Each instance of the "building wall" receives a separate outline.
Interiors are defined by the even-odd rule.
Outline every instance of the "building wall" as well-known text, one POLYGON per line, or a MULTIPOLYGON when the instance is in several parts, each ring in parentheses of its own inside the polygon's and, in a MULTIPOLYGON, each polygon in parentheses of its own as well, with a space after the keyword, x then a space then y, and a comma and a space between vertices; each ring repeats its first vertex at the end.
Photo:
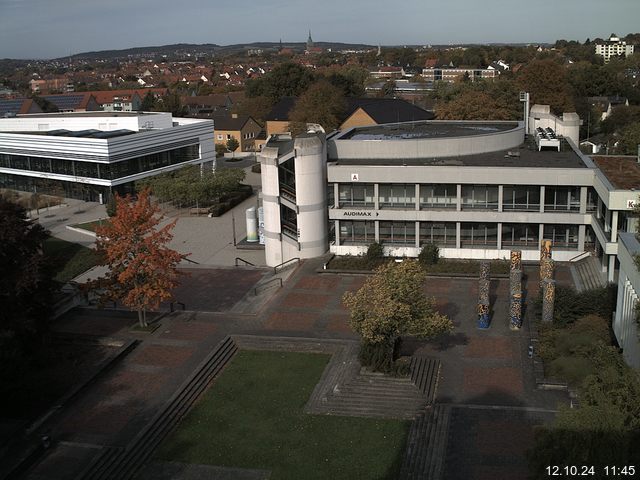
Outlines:
POLYGON ((266 121, 266 126, 267 136, 277 134, 284 134, 289 132, 289 121, 270 121, 266 121))
POLYGON ((638 292, 640 292, 640 273, 635 264, 633 256, 640 253, 640 244, 633 233, 620 234, 618 258, 620 262, 620 267, 618 281, 618 294, 616 310, 613 325, 613 330, 617 340, 623 351, 623 356, 628 365, 640 369, 640 344, 636 310, 638 302, 638 292))
POLYGON ((365 126, 370 126, 378 124, 361 108, 359 108, 354 112, 340 125, 339 130, 346 130, 354 127, 365 126))

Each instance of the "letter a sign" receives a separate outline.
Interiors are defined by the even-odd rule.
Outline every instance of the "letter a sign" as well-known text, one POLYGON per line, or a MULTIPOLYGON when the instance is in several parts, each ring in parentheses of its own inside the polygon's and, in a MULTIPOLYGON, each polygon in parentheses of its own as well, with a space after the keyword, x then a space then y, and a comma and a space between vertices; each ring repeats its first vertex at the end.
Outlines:
POLYGON ((351 176, 351 180, 352 182, 356 182, 359 181, 359 174, 357 173, 352 173, 351 176))

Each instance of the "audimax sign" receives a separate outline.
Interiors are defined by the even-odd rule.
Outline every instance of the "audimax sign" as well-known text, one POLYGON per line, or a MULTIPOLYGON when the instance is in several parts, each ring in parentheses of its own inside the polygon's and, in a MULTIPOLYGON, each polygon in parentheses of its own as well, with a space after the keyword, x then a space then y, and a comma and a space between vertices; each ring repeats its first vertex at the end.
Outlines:
POLYGON ((380 214, 378 212, 364 211, 345 211, 343 214, 344 217, 376 217, 380 214))

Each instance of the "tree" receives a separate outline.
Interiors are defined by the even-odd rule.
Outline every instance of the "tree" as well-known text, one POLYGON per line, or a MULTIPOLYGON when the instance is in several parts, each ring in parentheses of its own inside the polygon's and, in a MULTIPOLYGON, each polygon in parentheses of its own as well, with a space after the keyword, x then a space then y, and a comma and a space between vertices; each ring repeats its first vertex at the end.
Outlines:
POLYGON ((387 98, 393 98, 396 92, 396 83, 394 79, 389 79, 391 80, 388 80, 383 84, 380 92, 380 96, 387 98))
POLYGON ((168 94, 161 97, 156 104, 155 109, 158 111, 171 112, 173 116, 179 117, 185 114, 185 107, 181 103, 180 97, 177 92, 169 92, 168 94))
POLYGON ((218 157, 222 157, 227 151, 227 146, 221 143, 216 143, 215 146, 216 156, 218 157))
POLYGON ((260 78, 247 81, 246 86, 246 93, 248 97, 265 96, 270 98, 274 103, 284 96, 298 96, 304 92, 315 79, 313 72, 304 66, 290 62, 286 62, 275 67, 272 71, 260 78))
POLYGON ((147 92, 147 93, 141 103, 139 110, 142 111, 153 111, 157 108, 156 102, 157 104, 155 97, 151 92, 147 92))
POLYGON ((426 298, 423 289, 426 274, 416 261, 406 260, 401 263, 388 263, 378 268, 373 276, 369 277, 361 288, 356 292, 346 292, 343 298, 343 303, 350 311, 350 326, 361 335, 364 344, 383 345, 392 345, 399 335, 410 335, 426 338, 453 330, 453 325, 450 319, 436 311, 433 299, 426 298))
POLYGON ((308 123, 316 123, 322 125, 325 131, 334 131, 339 125, 346 108, 346 103, 341 89, 332 85, 327 80, 320 80, 311 86, 297 101, 289 117, 292 122, 305 124, 308 123))
POLYGON ((176 265, 186 256, 168 248, 167 245, 173 236, 171 231, 175 225, 175 220, 162 228, 158 228, 161 218, 158 205, 152 203, 149 190, 145 189, 139 193, 137 200, 133 200, 128 194, 125 198, 116 196, 117 212, 108 223, 96 228, 98 250, 103 256, 103 264, 109 268, 105 277, 99 280, 99 285, 105 289, 104 297, 113 300, 118 300, 133 310, 137 311, 140 327, 147 327, 146 312, 159 306, 160 302, 172 298, 171 292, 177 285, 178 270, 176 265))
POLYGON ((640 145, 640 122, 636 122, 629 125, 622 129, 620 133, 621 137, 619 147, 620 153, 628 155, 635 155, 638 153, 638 149, 640 145))
POLYGON ((239 146, 239 141, 233 136, 227 140, 226 145, 227 149, 232 152, 235 152, 239 146))
POLYGON ((40 224, 28 221, 24 208, 3 198, 0 198, 0 270, 0 306, 0 354, 1 364, 6 364, 7 359, 14 359, 30 351, 44 330, 49 317, 53 291, 55 285, 52 279, 51 272, 42 250, 43 243, 48 237, 47 233, 40 224))
POLYGON ((484 92, 469 90, 461 94, 449 102, 438 104, 436 110, 437 118, 441 120, 513 120, 513 113, 510 108, 498 99, 484 92))
POLYGON ((541 104, 550 105, 552 111, 557 114, 574 111, 575 108, 565 66, 552 59, 547 59, 539 60, 537 59, 527 64, 521 71, 518 77, 518 82, 521 88, 530 93, 532 104, 541 104))

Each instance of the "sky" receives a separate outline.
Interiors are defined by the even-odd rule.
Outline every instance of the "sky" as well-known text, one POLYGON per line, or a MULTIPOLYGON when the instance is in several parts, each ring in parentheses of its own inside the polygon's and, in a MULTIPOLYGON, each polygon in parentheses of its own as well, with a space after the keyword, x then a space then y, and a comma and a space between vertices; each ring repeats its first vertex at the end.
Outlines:
POLYGON ((56 58, 82 52, 179 43, 213 43, 224 45, 262 41, 305 42, 310 29, 314 40, 377 45, 414 45, 472 43, 551 43, 558 39, 583 41, 587 38, 606 37, 613 33, 623 36, 640 30, 640 0, 404 0, 400 2, 372 0, 234 0, 0 0, 0 58, 56 58))

